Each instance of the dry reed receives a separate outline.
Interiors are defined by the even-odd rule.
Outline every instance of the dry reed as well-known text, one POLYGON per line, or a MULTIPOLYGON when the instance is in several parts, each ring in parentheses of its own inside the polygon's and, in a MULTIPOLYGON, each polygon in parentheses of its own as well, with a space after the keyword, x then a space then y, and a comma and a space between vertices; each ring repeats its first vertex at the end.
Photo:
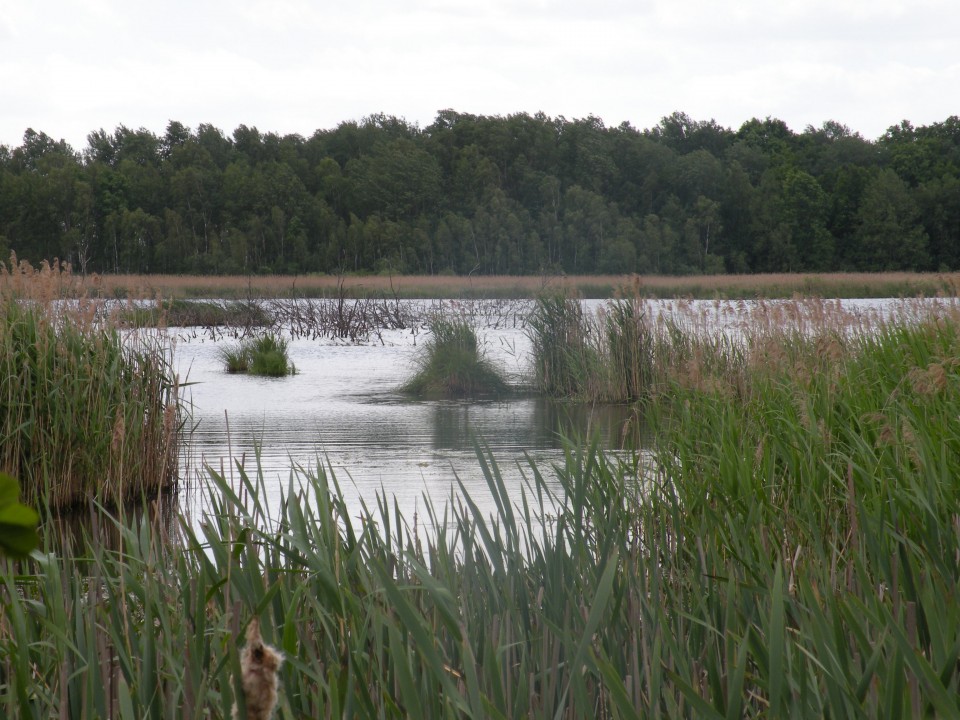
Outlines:
POLYGON ((610 300, 595 313, 586 312, 579 300, 552 293, 538 299, 528 329, 532 342, 536 385, 546 394, 596 402, 625 402, 641 399, 654 400, 679 386, 745 400, 758 379, 788 372, 807 379, 834 372, 841 360, 858 351, 861 339, 893 326, 913 326, 934 322, 960 321, 960 301, 953 297, 918 298, 886 304, 851 306, 834 299, 797 297, 787 300, 650 301, 637 295, 610 300))
POLYGON ((44 263, 37 269, 13 257, 9 266, 0 267, 0 446, 0 469, 19 478, 26 502, 62 509, 89 498, 110 505, 156 493, 176 482, 179 439, 183 424, 177 381, 171 369, 170 347, 159 333, 143 331, 121 333, 105 319, 102 302, 86 298, 67 300, 79 285, 68 264, 44 263))
POLYGON ((326 275, 289 276, 276 275, 222 276, 146 275, 91 275, 85 278, 71 277, 73 297, 84 295, 101 298, 153 297, 176 298, 245 298, 336 297, 341 285, 348 297, 459 298, 532 298, 546 290, 574 293, 587 298, 611 298, 622 288, 638 285, 647 298, 789 298, 797 294, 824 297, 902 297, 956 295, 960 284, 960 273, 890 273, 771 274, 694 276, 648 276, 626 275, 600 276, 348 276, 326 275))

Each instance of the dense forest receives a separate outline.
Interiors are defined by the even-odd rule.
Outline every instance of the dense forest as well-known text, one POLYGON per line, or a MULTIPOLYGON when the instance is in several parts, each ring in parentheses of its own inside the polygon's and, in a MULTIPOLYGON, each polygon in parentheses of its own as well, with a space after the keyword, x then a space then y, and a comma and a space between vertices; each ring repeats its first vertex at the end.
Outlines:
POLYGON ((0 260, 12 250, 33 261, 59 257, 83 272, 244 274, 248 273, 387 272, 429 274, 638 273, 663 274, 801 271, 957 270, 960 266, 960 117, 918 128, 904 121, 873 142, 832 120, 795 134, 783 121, 751 119, 735 131, 676 112, 652 128, 608 127, 597 117, 571 120, 537 115, 477 116, 444 109, 426 129, 391 116, 377 115, 304 136, 264 133, 241 124, 230 136, 205 123, 192 130, 172 120, 161 137, 145 129, 91 132, 82 151, 30 129, 19 147, 0 146, 0 260))

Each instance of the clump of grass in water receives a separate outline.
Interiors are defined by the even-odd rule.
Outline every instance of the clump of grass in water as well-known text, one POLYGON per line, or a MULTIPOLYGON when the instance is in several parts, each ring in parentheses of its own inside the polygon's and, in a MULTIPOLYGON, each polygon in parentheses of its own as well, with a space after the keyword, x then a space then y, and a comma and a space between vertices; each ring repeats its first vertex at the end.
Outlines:
POLYGON ((454 398, 505 395, 509 390, 509 386, 500 371, 483 355, 474 328, 463 318, 437 317, 431 324, 432 337, 425 345, 422 356, 417 360, 418 370, 414 376, 402 386, 401 392, 420 397, 443 397, 454 398))
POLYGON ((219 348, 219 355, 225 366, 227 372, 232 374, 241 373, 247 373, 250 366, 250 357, 249 348, 243 343, 237 346, 223 347, 219 348))
POLYGON ((251 359, 249 372, 256 375, 278 377, 296 373, 296 367, 289 361, 288 352, 288 340, 271 333, 252 339, 250 353, 251 359))
POLYGON ((219 353, 227 371, 231 373, 248 373, 261 376, 282 377, 296 373, 295 365, 289 360, 288 349, 288 340, 271 332, 257 337, 248 338, 236 346, 222 347, 219 353))

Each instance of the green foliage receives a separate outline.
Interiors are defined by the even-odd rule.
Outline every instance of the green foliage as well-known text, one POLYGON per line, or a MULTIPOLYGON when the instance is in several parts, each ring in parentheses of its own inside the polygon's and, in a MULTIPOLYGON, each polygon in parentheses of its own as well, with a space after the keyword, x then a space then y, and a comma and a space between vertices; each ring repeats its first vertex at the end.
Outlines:
POLYGON ((33 505, 46 504, 55 509, 93 498, 107 506, 154 493, 176 481, 181 413, 177 383, 170 363, 169 348, 155 335, 133 333, 122 337, 117 330, 31 301, 6 301, 0 312, 0 465, 19 478, 26 501, 33 505))
MULTIPOLYGON (((73 553, 46 552, 0 573, 0 716, 229 718, 243 627, 259 617, 266 641, 285 652, 277 717, 436 718, 440 717, 687 718, 955 717, 960 711, 960 623, 957 510, 960 505, 960 393, 958 324, 946 317, 934 322, 890 325, 862 335, 781 338, 782 361, 759 362, 735 403, 726 384, 695 385, 682 377, 648 412, 657 436, 649 454, 607 454, 593 444, 571 444, 555 470, 529 463, 519 484, 505 477, 490 454, 477 450, 494 511, 485 510, 465 491, 443 508, 425 497, 420 519, 404 518, 391 498, 381 495, 350 506, 332 472, 295 470, 278 506, 271 507, 264 477, 236 467, 236 482, 211 472, 200 521, 166 525, 103 514, 73 553), (105 544, 104 529, 119 535, 123 553, 105 544)), ((674 348, 696 350, 698 338, 675 338, 674 348)), ((744 357, 727 354, 736 376, 744 357)))
POLYGON ((638 400, 646 392, 652 377, 653 353, 652 333, 648 329, 641 300, 620 300, 608 303, 605 312, 604 322, 607 357, 606 362, 611 374, 608 384, 612 387, 620 389, 620 396, 615 399, 638 400))
POLYGON ((891 326, 850 338, 801 338, 784 364, 756 373, 744 399, 734 403, 722 385, 706 391, 675 384, 667 409, 657 419, 669 428, 656 456, 670 494, 652 494, 665 517, 684 518, 675 535, 678 544, 665 555, 664 574, 672 574, 688 563, 697 567, 697 579, 687 576, 696 594, 694 616, 703 618, 723 660, 701 657, 717 711, 757 694, 767 698, 771 715, 945 716, 958 713, 955 689, 960 685, 954 640, 941 640, 957 631, 960 615, 941 598, 953 597, 959 577, 956 563, 943 561, 959 548, 953 515, 959 498, 957 484, 946 480, 960 467, 960 436, 950 419, 960 406, 956 361, 960 340, 955 319, 924 324, 891 326), (728 684, 732 670, 737 671, 738 700, 728 684))
POLYGON ((484 356, 473 327, 463 318, 450 318, 439 316, 432 320, 430 327, 432 338, 427 341, 417 362, 419 368, 415 375, 402 386, 401 392, 419 397, 450 398, 500 396, 509 392, 509 387, 501 372, 484 356))
POLYGON ((528 322, 529 334, 531 341, 536 385, 541 392, 560 397, 574 397, 582 395, 586 386, 588 373, 597 365, 596 355, 589 341, 588 319, 584 315, 582 304, 577 299, 558 294, 552 294, 539 297, 528 322))
POLYGON ((220 357, 223 362, 228 373, 245 373, 249 371, 251 358, 248 345, 241 344, 237 346, 230 347, 226 346, 221 346, 218 350, 220 357))
POLYGON ((281 377, 290 374, 295 374, 296 369, 289 361, 287 348, 288 344, 287 340, 271 333, 253 339, 250 351, 251 360, 249 370, 251 374, 264 376, 281 377))
POLYGON ((288 340, 273 332, 245 339, 237 346, 223 346, 219 348, 220 356, 228 373, 248 373, 259 376, 278 377, 296 374, 296 368, 289 359, 288 340))
POLYGON ((37 534, 38 515, 30 508, 19 503, 19 486, 16 480, 6 473, 0 473, 0 555, 5 554, 19 559, 26 556, 40 543, 37 534))
POLYGON ((654 348, 653 333, 648 329, 641 300, 610 300, 597 317, 587 316, 579 300, 561 295, 546 295, 538 298, 528 322, 536 385, 541 392, 556 397, 605 402, 623 402, 637 400, 647 395, 651 381, 654 348))
POLYGON ((32 259, 66 257, 83 272, 222 274, 332 272, 336 271, 481 274, 598 273, 690 274, 874 269, 957 269, 960 228, 956 222, 960 155, 956 117, 921 128, 903 122, 873 143, 834 120, 796 133, 776 118, 751 119, 735 130, 675 112, 644 132, 625 123, 612 129, 595 117, 571 120, 519 113, 500 118, 446 111, 424 130, 391 116, 377 115, 314 133, 309 139, 238 126, 231 137, 206 124, 192 130, 172 121, 164 137, 123 127, 92 133, 82 153, 31 129, 20 146, 0 156, 0 244, 32 259))

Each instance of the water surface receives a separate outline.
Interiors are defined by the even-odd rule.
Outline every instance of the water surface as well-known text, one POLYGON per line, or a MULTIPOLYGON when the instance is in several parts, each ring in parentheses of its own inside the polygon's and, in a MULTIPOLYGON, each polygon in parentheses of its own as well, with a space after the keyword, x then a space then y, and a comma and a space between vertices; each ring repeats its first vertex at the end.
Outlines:
MULTIPOLYGON (((220 348, 234 340, 211 340, 200 331, 183 331, 174 351, 180 377, 190 383, 184 392, 193 412, 193 430, 188 461, 195 472, 207 464, 228 477, 239 462, 250 472, 260 462, 273 508, 277 506, 281 489, 287 487, 292 467, 315 468, 320 464, 333 469, 349 501, 363 498, 372 507, 377 491, 395 498, 409 519, 427 494, 439 505, 449 498, 459 477, 472 497, 485 503, 489 493, 475 452, 478 443, 488 447, 508 483, 519 492, 522 470, 528 457, 544 467, 563 460, 563 436, 599 433, 605 447, 616 448, 636 441, 637 425, 632 409, 620 406, 588 407, 538 398, 527 392, 510 399, 479 401, 409 400, 397 390, 414 371, 414 361, 424 344, 425 332, 389 331, 367 344, 345 344, 328 340, 293 339, 288 350, 298 374, 284 378, 266 378, 226 373, 219 357, 220 348)), ((529 382, 529 341, 521 329, 478 329, 486 353, 503 368, 515 387, 529 382)))
MULTIPOLYGON (((364 344, 351 344, 327 340, 293 339, 289 351, 298 374, 278 379, 226 374, 218 352, 233 340, 212 340, 201 330, 184 330, 174 352, 180 377, 191 383, 185 394, 192 406, 195 428, 189 446, 189 463, 194 473, 208 465, 229 476, 237 462, 252 470, 260 463, 274 508, 294 466, 309 469, 321 464, 335 472, 349 501, 364 499, 372 506, 377 491, 395 498, 409 519, 426 493, 441 505, 461 480, 471 495, 492 512, 475 447, 478 442, 489 448, 511 488, 519 495, 522 469, 530 458, 544 469, 563 460, 562 436, 583 437, 598 433, 606 450, 639 445, 640 433, 634 412, 625 406, 586 407, 534 397, 529 393, 498 401, 414 401, 402 396, 397 389, 414 371, 414 362, 429 332, 419 326, 411 330, 386 331, 364 344)), ((801 328, 817 328, 826 316, 854 328, 918 308, 916 301, 888 300, 719 301, 647 301, 642 309, 652 322, 669 315, 688 330, 737 336, 761 322, 774 327, 789 323, 801 328)), ((477 319, 478 333, 487 354, 504 369, 513 384, 520 388, 531 379, 530 342, 519 323, 481 318, 477 319)), ((604 301, 584 301, 587 312, 597 311, 604 301)))

